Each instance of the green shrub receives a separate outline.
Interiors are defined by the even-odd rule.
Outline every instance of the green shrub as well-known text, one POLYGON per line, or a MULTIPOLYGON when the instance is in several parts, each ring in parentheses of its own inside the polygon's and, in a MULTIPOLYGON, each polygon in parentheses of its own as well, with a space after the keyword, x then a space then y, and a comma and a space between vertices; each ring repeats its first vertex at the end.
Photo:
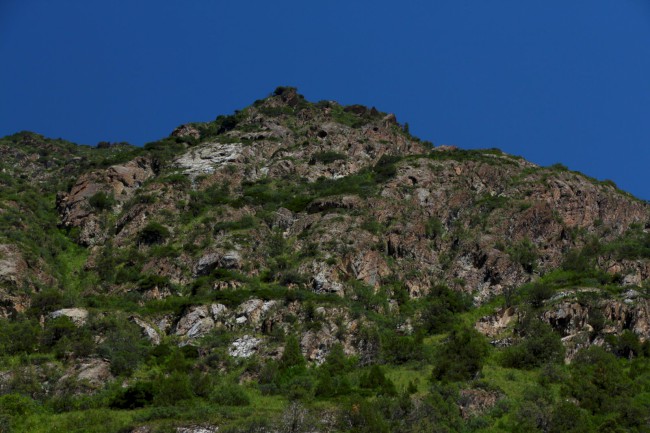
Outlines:
POLYGON ((301 350, 299 341, 295 335, 290 335, 286 341, 284 350, 279 363, 279 367, 280 371, 287 371, 291 369, 304 369, 306 365, 306 362, 301 350))
POLYGON ((153 289, 154 287, 163 288, 169 287, 171 284, 169 277, 152 274, 150 274, 142 277, 138 282, 138 289, 145 291, 153 289))
POLYGON ((472 305, 472 300, 470 296, 461 292, 452 290, 444 285, 436 285, 431 288, 430 292, 422 302, 421 313, 421 325, 425 331, 434 334, 447 331, 453 328, 458 321, 458 314, 467 311, 472 305))
POLYGON ((512 261, 520 264, 527 273, 532 274, 536 268, 538 256, 537 250, 534 244, 528 239, 524 239, 513 246, 507 251, 512 261))
POLYGON ((391 179, 396 175, 397 171, 396 164, 403 159, 401 156, 382 155, 378 162, 372 169, 374 173, 374 179, 376 183, 382 183, 386 182, 391 179))
POLYGON ((14 321, 0 320, 0 352, 8 355, 25 354, 29 354, 33 353, 37 350, 40 339, 41 329, 36 321, 22 317, 18 320, 14 321))
POLYGON ((147 406, 153 402, 154 394, 154 385, 150 382, 137 382, 124 389, 120 389, 117 394, 113 397, 109 403, 109 407, 117 409, 126 409, 130 410, 147 406))
POLYGON ((243 230, 250 229, 256 227, 257 223, 256 218, 252 215, 244 215, 240 220, 234 221, 226 221, 218 222, 214 227, 214 232, 217 233, 222 231, 226 231, 243 230))
POLYGON ((116 375, 129 375, 143 362, 148 351, 148 347, 141 334, 140 328, 132 322, 124 320, 118 317, 113 317, 104 320, 96 325, 97 329, 104 334, 105 340, 98 346, 98 353, 110 361, 111 372, 116 375))
POLYGON ((564 392, 577 400, 580 406, 594 414, 604 414, 620 411, 625 405, 630 403, 630 399, 638 389, 623 367, 622 361, 598 346, 592 346, 579 352, 572 363, 569 380, 565 383, 564 392))
POLYGON ((438 238, 444 234, 444 226, 440 219, 436 217, 430 217, 427 221, 425 228, 425 232, 427 237, 431 239, 435 239, 438 238))
POLYGON ((197 216, 207 210, 208 208, 230 203, 231 199, 230 194, 230 187, 228 183, 224 183, 222 184, 214 184, 201 191, 191 191, 190 196, 189 207, 190 215, 197 216))
POLYGON ((313 154, 309 162, 311 164, 321 163, 327 165, 339 160, 346 160, 347 156, 343 154, 333 151, 325 151, 321 152, 317 152, 313 154))
POLYGON ((138 233, 138 242, 144 244, 149 245, 162 243, 169 237, 170 233, 168 229, 160 223, 156 222, 150 222, 138 233))
POLYGON ((412 335, 400 335, 391 330, 381 334, 381 352, 382 360, 388 363, 401 364, 411 361, 422 361, 425 357, 423 341, 423 334, 419 332, 412 335))
POLYGON ((210 394, 210 401, 223 406, 246 406, 250 405, 250 398, 242 387, 235 384, 224 384, 214 389, 210 394))
POLYGON ((340 413, 337 425, 341 431, 348 431, 358 433, 387 433, 391 430, 389 424, 387 423, 377 405, 362 399, 361 401, 352 401, 340 413))
POLYGON ((479 333, 473 328, 465 326, 461 326, 452 330, 448 338, 445 340, 438 353, 435 360, 432 375, 433 380, 447 382, 469 380, 475 377, 481 370, 484 362, 489 352, 489 346, 484 336, 479 333))
POLYGON ((345 111, 344 107, 337 104, 332 106, 330 112, 334 121, 353 128, 359 128, 364 125, 368 123, 369 119, 349 111, 345 111))
POLYGON ((633 332, 629 330, 624 330, 619 336, 611 335, 606 336, 606 340, 612 348, 613 353, 619 357, 628 358, 632 358, 644 355, 639 337, 633 332))
POLYGON ((549 285, 545 284, 541 282, 536 282, 526 286, 525 286, 523 290, 524 294, 524 299, 533 309, 541 308, 547 300, 551 298, 556 291, 549 285))
POLYGON ((380 366, 375 364, 370 369, 367 373, 362 375, 360 379, 359 386, 362 388, 371 389, 375 391, 380 395, 392 396, 396 396, 397 394, 394 383, 390 379, 386 378, 384 371, 380 366))
POLYGON ((153 401, 156 406, 171 406, 176 405, 185 400, 190 400, 194 397, 188 375, 184 373, 175 372, 167 376, 159 377, 155 382, 155 396, 153 401))
POLYGON ((333 345, 324 363, 319 368, 317 373, 318 379, 316 390, 316 396, 331 397, 342 395, 346 395, 350 393, 352 388, 351 384, 346 375, 350 368, 350 363, 344 353, 342 345, 338 343, 333 345))
POLYGON ((112 194, 108 194, 100 191, 91 196, 88 200, 90 205, 94 207, 95 209, 100 210, 108 210, 112 209, 115 204, 115 200, 112 194))
POLYGON ((502 364, 506 367, 529 369, 535 368, 550 363, 562 363, 565 351, 559 335, 555 333, 549 325, 537 319, 530 318, 533 313, 529 313, 519 325, 519 331, 522 336, 522 340, 518 343, 505 349, 502 355, 502 364))

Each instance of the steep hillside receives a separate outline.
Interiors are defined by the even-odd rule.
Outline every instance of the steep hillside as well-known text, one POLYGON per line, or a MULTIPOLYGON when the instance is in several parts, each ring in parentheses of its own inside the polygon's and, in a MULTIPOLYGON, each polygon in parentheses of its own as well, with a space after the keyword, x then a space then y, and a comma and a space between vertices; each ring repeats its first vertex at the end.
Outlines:
POLYGON ((25 132, 0 139, 0 301, 2 362, 0 373, 0 399, 17 402, 30 416, 19 422, 14 412, 0 413, 0 421, 20 431, 34 431, 38 419, 74 424, 80 420, 116 419, 102 431, 127 431, 141 424, 151 429, 200 423, 246 431, 426 431, 444 423, 446 431, 610 431, 608 426, 648 432, 650 383, 650 291, 650 207, 609 183, 595 180, 561 166, 541 167, 495 149, 469 151, 420 141, 391 115, 358 105, 342 106, 332 101, 308 102, 294 88, 282 87, 265 99, 216 121, 181 125, 168 137, 139 149, 124 143, 90 148, 25 132), (637 383, 616 393, 590 376, 590 364, 616 369, 616 384, 637 383), (613 407, 589 400, 589 384, 617 401, 613 407), (287 417, 305 421, 293 430, 282 424, 287 417), (570 419, 579 419, 586 430, 571 430, 570 419), (526 416, 535 406, 544 413, 526 416), (252 414, 265 414, 265 424, 252 414))

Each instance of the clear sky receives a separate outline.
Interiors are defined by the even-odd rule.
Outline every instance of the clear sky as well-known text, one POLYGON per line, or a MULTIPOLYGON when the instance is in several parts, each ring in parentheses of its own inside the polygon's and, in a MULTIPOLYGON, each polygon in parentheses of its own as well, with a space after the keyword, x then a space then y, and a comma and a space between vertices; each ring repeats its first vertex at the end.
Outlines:
POLYGON ((345 104, 360 103, 395 113, 400 122, 408 122, 412 133, 435 144, 455 144, 464 148, 499 148, 545 166, 558 162, 597 178, 614 180, 620 187, 644 199, 650 199, 647 167, 650 162, 650 0, 406 0, 402 2, 379 0, 315 1, 123 0, 101 1, 75 0, 0 0, 0 136, 26 129, 88 145, 103 141, 126 141, 140 145, 168 135, 175 126, 188 121, 208 121, 265 97, 280 85, 293 85, 312 102, 327 98, 345 104))

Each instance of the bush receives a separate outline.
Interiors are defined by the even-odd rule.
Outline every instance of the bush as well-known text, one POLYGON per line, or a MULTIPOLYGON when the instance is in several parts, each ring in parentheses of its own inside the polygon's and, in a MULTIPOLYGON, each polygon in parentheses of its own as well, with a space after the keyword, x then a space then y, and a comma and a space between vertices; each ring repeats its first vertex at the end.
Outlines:
POLYGON ((577 400, 580 406, 594 414, 605 414, 619 411, 627 405, 631 397, 638 388, 625 371, 621 363, 626 361, 619 360, 614 356, 598 346, 592 346, 580 351, 572 363, 570 378, 565 385, 564 392, 577 400))
POLYGON ((480 372, 489 351, 489 346, 484 337, 477 331, 471 327, 463 326, 454 329, 445 341, 440 349, 435 361, 432 376, 433 380, 448 381, 458 381, 469 380, 473 378, 480 372))
POLYGON ((528 239, 524 239, 508 250, 511 260, 520 264, 527 273, 532 274, 536 268, 536 264, 538 257, 537 249, 533 243, 528 239))
POLYGON ((432 287, 430 292, 423 302, 421 317, 421 322, 423 329, 430 333, 438 333, 451 330, 458 320, 458 314, 468 310, 472 305, 472 301, 471 296, 451 289, 444 285, 437 285, 432 287))
POLYGON ((337 424, 341 431, 348 431, 358 433, 388 433, 390 430, 389 426, 378 407, 374 404, 363 400, 353 402, 341 412, 337 424))
POLYGON ((424 359, 423 333, 419 332, 414 335, 399 335, 393 331, 386 331, 381 336, 381 350, 383 362, 401 364, 411 361, 420 361, 424 359))
POLYGON ((435 239, 438 238, 444 234, 444 226, 442 222, 439 218, 435 217, 430 217, 427 221, 425 228, 425 232, 427 237, 431 239, 435 239))
POLYGON ((531 319, 525 318, 520 325, 520 333, 524 337, 520 342, 505 349, 502 356, 502 364, 506 367, 529 369, 539 367, 545 364, 552 363, 562 363, 565 351, 560 338, 549 325, 536 319, 531 319))
POLYGON ((161 377, 156 380, 154 403, 159 406, 170 406, 175 405, 184 400, 188 400, 194 397, 189 380, 188 374, 175 372, 166 377, 161 377))
POLYGON ((36 351, 39 343, 41 333, 41 329, 37 322, 29 320, 25 318, 13 322, 2 320, 0 322, 0 352, 8 355, 25 354, 30 354, 36 351))
POLYGON ((169 230, 164 226, 157 222, 150 222, 142 229, 138 235, 138 242, 142 244, 150 245, 163 243, 170 234, 169 230))
POLYGON ((125 389, 120 390, 116 396, 109 402, 109 407, 117 409, 126 409, 130 410, 147 406, 153 402, 154 394, 154 385, 150 382, 137 382, 125 389))
POLYGON ((98 210, 110 210, 115 204, 115 200, 112 194, 107 194, 103 192, 98 192, 89 198, 89 204, 98 210))
POLYGON ((99 324, 98 327, 106 338, 98 347, 98 353, 111 361, 110 367, 113 374, 118 375, 130 375, 144 359, 148 352, 148 348, 141 335, 141 332, 138 326, 128 321, 122 320, 118 318, 111 318, 104 322, 99 324))
POLYGON ((551 286, 546 284, 542 282, 535 282, 523 288, 525 301, 534 309, 540 308, 544 305, 545 301, 551 298, 555 292, 551 286))
POLYGON ((297 337, 291 334, 287 339, 283 353, 279 363, 279 367, 280 371, 287 371, 291 369, 304 369, 306 362, 301 350, 297 337))
POLYGON ((629 330, 624 330, 619 336, 609 335, 606 340, 612 348, 613 353, 620 357, 631 359, 639 356, 643 356, 643 349, 639 337, 633 332, 629 330))
POLYGON ((250 405, 250 398, 242 387, 235 384, 223 384, 210 393, 210 401, 225 406, 246 406, 250 405))
POLYGON ((361 376, 359 386, 363 388, 375 390, 379 395, 393 396, 397 395, 394 383, 390 379, 386 378, 384 371, 380 366, 375 364, 370 369, 368 373, 361 376))

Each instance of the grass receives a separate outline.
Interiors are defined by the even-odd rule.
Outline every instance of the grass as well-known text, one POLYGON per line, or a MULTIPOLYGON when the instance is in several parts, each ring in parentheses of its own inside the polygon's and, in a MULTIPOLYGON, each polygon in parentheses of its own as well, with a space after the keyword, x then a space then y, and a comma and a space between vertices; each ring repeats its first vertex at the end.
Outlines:
POLYGON ((506 368, 499 366, 496 362, 495 352, 493 356, 487 364, 483 366, 482 375, 483 373, 483 381, 503 391, 506 396, 515 400, 521 400, 524 391, 526 387, 535 385, 539 378, 539 372, 535 370, 522 370, 510 368, 506 368))
POLYGON ((33 414, 24 419, 17 422, 12 431, 30 433, 85 433, 91 431, 97 433, 115 433, 130 426, 134 425, 134 420, 138 414, 142 413, 144 410, 119 411, 104 409, 90 409, 92 410, 76 411, 58 414, 44 413, 33 414))
POLYGON ((428 365, 419 367, 406 365, 386 368, 386 377, 394 383, 398 393, 402 392, 407 389, 410 383, 414 383, 416 385, 418 394, 425 395, 429 388, 432 367, 428 365))

